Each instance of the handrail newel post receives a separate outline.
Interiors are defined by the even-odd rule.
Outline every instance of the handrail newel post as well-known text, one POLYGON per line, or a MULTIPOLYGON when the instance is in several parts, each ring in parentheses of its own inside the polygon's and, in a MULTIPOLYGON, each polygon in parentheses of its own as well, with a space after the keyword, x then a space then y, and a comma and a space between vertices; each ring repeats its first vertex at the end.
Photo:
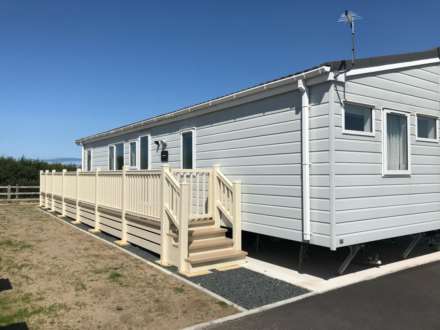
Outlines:
POLYGON ((51 206, 50 211, 53 212, 55 211, 55 207, 54 192, 54 176, 56 172, 56 170, 52 170, 51 183, 51 206))
POLYGON ((64 217, 66 216, 66 211, 65 194, 65 174, 67 171, 67 169, 63 169, 62 172, 62 188, 61 195, 62 201, 62 210, 61 214, 63 218, 64 217))
POLYGON ((45 209, 48 209, 49 207, 49 202, 48 191, 49 191, 47 182, 48 180, 49 174, 49 170, 45 170, 45 209))
POLYGON ((76 186, 76 190, 75 209, 76 212, 75 217, 75 221, 71 222, 73 223, 78 224, 80 223, 80 209, 79 202, 80 182, 79 184, 81 170, 79 167, 76 172, 76 178, 75 182, 76 186))
POLYGON ((98 194, 99 188, 99 176, 100 168, 96 168, 95 171, 95 183, 94 181, 95 187, 94 205, 95 219, 95 225, 93 230, 91 231, 96 232, 100 232, 100 218, 98 206, 99 204, 99 192, 98 194))
POLYGON ((242 240, 241 217, 241 181, 233 181, 233 199, 234 197, 233 204, 233 231, 233 246, 235 250, 240 251, 242 248, 242 240))
POLYGON ((217 209, 218 191, 217 184, 217 177, 220 165, 214 165, 211 171, 212 176, 210 184, 210 193, 209 198, 212 198, 211 199, 210 203, 211 207, 210 213, 214 221, 215 226, 219 226, 220 224, 220 218, 219 213, 217 209))
POLYGON ((188 274, 190 269, 189 268, 188 258, 189 240, 188 229, 189 231, 189 224, 191 201, 191 188, 190 184, 186 183, 181 183, 181 199, 180 208, 179 231, 179 272, 183 274, 188 274))
POLYGON ((125 165, 124 165, 122 169, 121 186, 121 239, 116 241, 115 243, 121 246, 125 246, 128 245, 128 228, 126 216, 127 200, 127 185, 126 174, 129 167, 125 165))
POLYGON ((160 263, 165 266, 169 266, 169 239, 168 234, 170 229, 170 225, 168 217, 165 211, 165 201, 167 200, 166 177, 169 171, 169 165, 162 165, 161 169, 161 173, 160 177, 161 183, 160 190, 161 188, 160 201, 160 212, 161 244, 161 248, 160 263))

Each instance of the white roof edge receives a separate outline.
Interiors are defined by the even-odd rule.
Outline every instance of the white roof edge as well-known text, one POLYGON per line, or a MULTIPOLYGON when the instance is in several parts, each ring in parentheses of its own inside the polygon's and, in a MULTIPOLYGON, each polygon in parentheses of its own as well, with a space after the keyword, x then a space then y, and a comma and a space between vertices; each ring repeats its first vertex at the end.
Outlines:
POLYGON ((440 58, 429 58, 431 59, 426 59, 410 61, 383 65, 369 67, 356 69, 353 69, 347 72, 345 76, 352 76, 359 75, 376 72, 392 70, 396 69, 405 68, 429 64, 440 63, 440 58))
POLYGON ((259 85, 217 98, 169 113, 161 115, 131 124, 79 139, 75 141, 76 144, 81 145, 88 142, 91 142, 132 131, 154 123, 158 123, 165 120, 170 120, 185 114, 211 107, 212 106, 231 101, 246 96, 254 94, 273 88, 292 83, 301 79, 307 79, 331 72, 330 66, 320 66, 320 67, 307 71, 259 85))

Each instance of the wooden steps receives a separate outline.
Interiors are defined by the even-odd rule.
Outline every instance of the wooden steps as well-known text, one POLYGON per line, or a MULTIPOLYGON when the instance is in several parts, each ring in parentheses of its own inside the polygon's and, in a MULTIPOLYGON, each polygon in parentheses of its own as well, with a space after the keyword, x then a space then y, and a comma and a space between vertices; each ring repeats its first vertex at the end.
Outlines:
POLYGON ((193 265, 207 264, 207 263, 211 264, 224 263, 226 262, 240 260, 246 257, 247 253, 243 251, 237 251, 231 248, 229 249, 225 249, 206 252, 194 254, 190 254, 189 258, 187 260, 193 265))
POLYGON ((206 239, 193 241, 189 246, 189 252, 197 252, 214 250, 218 249, 229 248, 233 246, 233 242, 231 239, 224 237, 218 237, 220 238, 206 239))

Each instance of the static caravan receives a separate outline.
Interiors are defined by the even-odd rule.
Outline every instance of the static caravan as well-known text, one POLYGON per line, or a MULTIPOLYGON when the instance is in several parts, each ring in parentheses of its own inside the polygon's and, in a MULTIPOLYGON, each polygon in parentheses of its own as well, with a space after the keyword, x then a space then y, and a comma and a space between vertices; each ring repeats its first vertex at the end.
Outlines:
POLYGON ((83 171, 117 171, 128 165, 128 170, 156 170, 165 164, 174 169, 201 169, 217 167, 230 182, 241 181, 241 230, 327 247, 333 250, 347 246, 353 246, 372 241, 440 229, 440 155, 439 132, 440 102, 440 47, 428 51, 360 59, 352 65, 350 61, 337 61, 324 63, 316 67, 173 112, 79 139, 75 142, 83 147, 83 171))

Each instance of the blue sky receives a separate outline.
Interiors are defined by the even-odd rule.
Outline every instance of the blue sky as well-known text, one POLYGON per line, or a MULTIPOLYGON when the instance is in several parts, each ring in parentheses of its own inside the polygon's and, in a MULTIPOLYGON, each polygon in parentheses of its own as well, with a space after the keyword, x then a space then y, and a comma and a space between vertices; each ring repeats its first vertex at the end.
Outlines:
POLYGON ((72 143, 74 139, 189 105, 331 60, 350 57, 350 36, 347 27, 336 21, 343 9, 351 9, 363 17, 358 26, 358 49, 360 57, 421 50, 440 46, 440 1, 232 1, 228 0, 216 1, 91 1, 30 1, 2 0, 0 6, 0 154, 17 157, 23 155, 34 158, 79 157, 80 149, 72 143))

